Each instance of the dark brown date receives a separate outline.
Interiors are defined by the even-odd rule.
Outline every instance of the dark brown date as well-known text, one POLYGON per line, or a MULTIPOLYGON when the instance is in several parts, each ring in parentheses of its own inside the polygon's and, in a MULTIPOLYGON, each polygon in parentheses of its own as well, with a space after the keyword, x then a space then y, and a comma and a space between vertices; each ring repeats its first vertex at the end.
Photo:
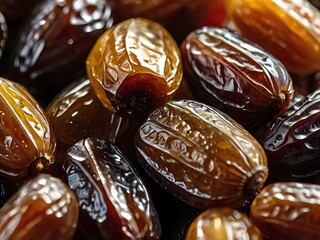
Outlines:
POLYGON ((79 142, 69 149, 65 162, 63 166, 66 180, 70 187, 77 195, 80 205, 79 229, 84 237, 91 239, 160 239, 161 233, 161 229, 158 216, 145 186, 122 153, 109 141, 92 138, 88 138, 79 142))
POLYGON ((285 111, 293 96, 293 91, 292 80, 282 64, 279 61, 259 47, 251 43, 226 29, 209 27, 204 27, 189 34, 181 46, 181 51, 185 76, 186 79, 194 93, 196 99, 222 110, 246 128, 251 130, 285 111))
POLYGON ((289 180, 311 176, 320 174, 320 161, 319 163, 320 152, 320 88, 318 90, 309 95, 288 109, 283 115, 278 118, 264 138, 263 142, 263 146, 267 155, 270 177, 280 180, 289 180))
POLYGON ((46 174, 41 174, 30 180, 17 191, 10 199, 0 211, 0 240, 11 240, 18 239, 22 240, 35 239, 51 240, 53 239, 66 240, 71 239, 75 231, 77 225, 79 209, 77 199, 73 192, 59 179, 46 174))
POLYGON ((158 106, 172 99, 174 94, 179 87, 182 76, 182 67, 179 49, 174 40, 167 30, 156 22, 145 19, 137 18, 125 21, 118 24, 107 31, 99 38, 89 55, 87 61, 87 72, 97 96, 106 108, 113 112, 117 112, 123 115, 133 115, 139 113, 148 111, 151 107, 158 106))
POLYGON ((19 36, 18 43, 13 54, 13 71, 14 77, 26 86, 30 88, 35 88, 46 87, 50 88, 58 86, 65 85, 77 76, 81 76, 85 74, 85 60, 91 48, 98 37, 113 24, 113 20, 108 0, 94 0, 90 1, 86 0, 46 0, 41 3, 31 17, 24 26, 22 32, 19 36))
POLYGON ((55 155, 56 141, 55 137, 43 110, 38 103, 22 85, 0 77, 0 166, 0 174, 6 177, 16 180, 29 178, 41 172, 48 170, 55 161, 55 155))
POLYGON ((267 186, 257 195, 252 204, 250 217, 263 234, 266 239, 277 240, 277 239, 286 240, 313 240, 320 239, 320 234, 319 230, 320 224, 320 185, 292 182, 279 182, 267 186))
POLYGON ((188 230, 185 240, 209 239, 230 240, 241 240, 245 239, 250 240, 262 240, 262 235, 260 231, 250 219, 246 215, 239 211, 231 208, 212 208, 202 213, 193 221, 188 230))
POLYGON ((240 207, 247 200, 256 194, 265 182, 268 172, 265 153, 259 143, 243 128, 228 116, 210 106, 190 100, 181 100, 179 101, 172 101, 153 111, 145 123, 141 126, 136 135, 135 144, 140 162, 145 169, 159 184, 173 195, 194 207, 201 209, 205 209, 216 206, 229 206, 240 207))

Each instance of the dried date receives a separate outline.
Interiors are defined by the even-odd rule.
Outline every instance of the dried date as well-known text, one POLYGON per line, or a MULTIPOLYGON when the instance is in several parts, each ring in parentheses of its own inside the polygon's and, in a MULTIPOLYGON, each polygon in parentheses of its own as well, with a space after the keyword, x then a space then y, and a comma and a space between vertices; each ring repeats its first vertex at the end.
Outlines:
POLYGON ((251 130, 277 116, 286 110, 293 96, 293 88, 291 78, 282 64, 276 59, 258 46, 223 28, 204 27, 189 34, 181 46, 181 51, 185 76, 187 81, 194 93, 196 99, 222 110, 246 128, 251 130))
POLYGON ((306 0, 264 0, 260 1, 242 0, 226 0, 226 7, 229 17, 237 29, 245 37, 258 44, 272 54, 284 64, 288 71, 302 75, 314 72, 320 69, 320 12, 306 0))
POLYGON ((150 198, 146 188, 141 180, 126 158, 122 154, 110 141, 92 138, 88 138, 77 143, 68 150, 66 160, 63 166, 66 181, 70 187, 76 194, 79 200, 80 206, 79 230, 81 231, 81 235, 89 239, 159 239, 161 235, 161 229, 157 213, 150 198))
POLYGON ((250 240, 262 240, 262 235, 260 231, 250 219, 244 214, 237 210, 230 208, 212 208, 202 213, 193 221, 188 230, 185 240, 206 239, 233 240, 241 240, 245 239, 250 240))
POLYGON ((320 238, 320 233, 318 230, 320 226, 320 185, 292 182, 279 182, 267 186, 257 195, 252 204, 250 217, 263 234, 268 239, 280 239, 285 240, 289 239, 302 240, 315 240, 320 238))
POLYGON ((71 190, 59 179, 46 174, 41 174, 31 179, 14 194, 0 211, 0 239, 4 240, 25 239, 41 239, 45 240, 56 239, 66 240, 71 239, 75 231, 77 225, 79 209, 77 198, 71 190))
POLYGON ((22 85, 0 77, 0 165, 0 174, 6 177, 15 179, 16 180, 29 178, 36 174, 47 170, 55 162, 55 156, 56 140, 43 110, 31 95, 22 85))
POLYGON ((172 101, 158 108, 151 113, 146 121, 139 129, 136 135, 135 143, 140 163, 145 169, 159 184, 173 195, 196 208, 205 209, 215 206, 230 206, 239 207, 256 194, 263 185, 266 179, 268 170, 266 156, 260 144, 243 128, 228 116, 221 112, 205 104, 189 100, 182 100, 178 101, 172 101))
POLYGON ((174 40, 164 27, 153 21, 139 18, 127 20, 118 24, 107 31, 99 38, 89 55, 87 61, 87 72, 96 93, 100 100, 106 108, 113 112, 117 112, 124 115, 131 115, 149 110, 151 107, 160 105, 170 100, 179 87, 182 76, 182 67, 179 49, 174 40))

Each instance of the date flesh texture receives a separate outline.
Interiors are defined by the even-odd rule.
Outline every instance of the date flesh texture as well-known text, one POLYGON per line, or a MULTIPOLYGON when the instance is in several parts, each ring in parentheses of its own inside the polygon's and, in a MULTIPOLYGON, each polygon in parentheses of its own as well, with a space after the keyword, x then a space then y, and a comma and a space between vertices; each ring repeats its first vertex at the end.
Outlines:
POLYGON ((66 160, 63 166, 65 178, 69 186, 77 195, 80 205, 79 229, 86 238, 90 239, 160 239, 161 233, 161 229, 157 213, 150 198, 146 188, 127 160, 122 154, 110 141, 92 138, 88 138, 79 142, 69 149, 67 155, 66 160))
POLYGON ((228 15, 235 27, 244 37, 258 44, 281 61, 289 72, 295 73, 303 75, 315 72, 320 69, 320 14, 319 10, 306 0, 263 0, 259 1, 245 0, 225 0, 228 15))
POLYGON ((262 240, 262 235, 260 231, 250 219, 246 215, 239 211, 231 208, 213 208, 207 210, 199 215, 192 223, 189 228, 185 240, 195 240, 199 239, 204 240, 216 239, 223 240, 262 240))
POLYGON ((320 226, 320 186, 315 184, 292 182, 278 182, 267 186, 257 195, 252 204, 250 217, 263 234, 266 239, 277 240, 277 239, 286 240, 292 239, 299 240, 313 240, 320 239, 320 234, 319 230, 320 226))
POLYGON ((282 115, 278 119, 271 127, 269 132, 264 136, 263 145, 267 156, 269 169, 270 169, 269 174, 271 178, 279 180, 292 180, 316 175, 320 175, 320 151, 320 88, 291 107, 282 115))
POLYGON ((0 211, 0 240, 13 240, 18 239, 22 240, 35 239, 52 240, 50 239, 65 240, 71 240, 76 228, 78 219, 79 209, 77 198, 71 190, 59 179, 46 174, 41 174, 31 179, 14 194, 0 211))
POLYGON ((40 89, 64 86, 73 79, 85 74, 85 60, 91 48, 97 39, 104 31, 112 26, 113 20, 108 0, 46 0, 41 3, 28 21, 26 21, 17 43, 12 54, 13 76, 17 80, 30 88, 40 89))
POLYGON ((100 37, 91 51, 87 59, 87 73, 89 78, 98 97, 105 107, 111 111, 119 113, 123 115, 133 115, 139 113, 148 111, 151 107, 160 105, 172 99, 174 94, 179 87, 182 76, 182 66, 179 48, 172 37, 165 28, 155 22, 145 19, 136 18, 127 20, 116 25, 107 31, 100 37))
POLYGON ((46 170, 55 162, 55 155, 56 141, 55 137, 43 110, 31 95, 22 85, 0 77, 0 117, 1 121, 0 126, 0 174, 7 178, 11 178, 15 180, 26 179, 46 170))
POLYGON ((226 29, 209 27, 204 27, 189 34, 180 47, 182 56, 185 77, 196 98, 200 101, 211 105, 223 111, 247 129, 251 131, 263 123, 267 122, 276 117, 286 110, 293 96, 293 89, 292 80, 284 67, 279 61, 259 47, 226 29))
POLYGON ((135 144, 140 163, 155 181, 177 198, 196 208, 203 209, 220 206, 239 207, 256 194, 263 185, 267 177, 268 172, 266 156, 260 144, 243 128, 228 116, 221 112, 207 105, 192 100, 182 100, 178 101, 172 101, 158 108, 151 113, 145 123, 141 126, 136 135, 135 144))

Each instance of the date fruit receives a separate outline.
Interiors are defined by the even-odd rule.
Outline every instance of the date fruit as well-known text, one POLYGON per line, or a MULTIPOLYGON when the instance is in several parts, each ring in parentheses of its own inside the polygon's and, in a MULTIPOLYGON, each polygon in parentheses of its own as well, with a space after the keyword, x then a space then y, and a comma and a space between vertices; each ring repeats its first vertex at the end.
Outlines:
POLYGON ((168 190, 173 195, 194 207, 202 209, 219 206, 239 207, 256 194, 264 184, 268 173, 267 160, 262 147, 246 130, 225 114, 207 105, 191 100, 182 100, 178 101, 172 101, 158 108, 151 113, 146 121, 139 129, 136 135, 135 143, 140 163, 145 169, 163 188, 168 190))
POLYGON ((78 198, 80 206, 79 229, 84 237, 91 239, 160 239, 161 229, 157 213, 146 189, 143 183, 135 171, 130 165, 128 161, 117 148, 110 141, 93 138, 89 138, 80 141, 68 150, 67 156, 63 166, 66 181, 78 198), (90 230, 87 226, 91 226, 90 230))
POLYGON ((75 231, 77 225, 79 209, 77 198, 71 190, 59 179, 46 174, 41 174, 31 179, 14 194, 0 211, 0 240, 29 239, 39 239, 48 240, 55 239, 66 240, 71 239, 75 231))
POLYGON ((313 240, 320 239, 320 234, 319 230, 320 224, 320 186, 315 184, 292 182, 279 182, 267 186, 257 195, 252 204, 250 217, 263 234, 266 239, 275 239, 287 240, 291 239, 300 240, 313 240))
POLYGON ((271 55, 256 45, 253 44, 226 29, 209 27, 204 27, 189 34, 181 46, 181 52, 185 77, 196 98, 202 102, 209 104, 223 111, 247 129, 251 130, 277 116, 285 111, 291 100, 293 95, 293 90, 292 81, 288 73, 282 64, 271 55))
POLYGON ((207 240, 211 239, 228 240, 241 240, 245 239, 250 240, 262 240, 262 235, 260 231, 248 217, 244 214, 237 210, 230 208, 212 208, 202 213, 193 221, 188 230, 185 240, 193 240, 200 239, 207 240))
POLYGON ((180 53, 179 49, 174 40, 164 27, 155 22, 145 19, 139 18, 135 18, 124 21, 118 24, 107 31, 99 38, 89 55, 87 61, 87 72, 96 93, 100 100, 106 108, 113 112, 117 112, 124 115, 131 115, 149 110, 151 107, 160 105, 170 100, 179 87, 182 76, 182 67, 180 53))
POLYGON ((314 72, 320 69, 320 11, 306 0, 262 0, 258 1, 246 0, 225 0, 228 15, 235 27, 243 36, 256 43, 272 54, 284 64, 288 71, 302 75, 314 72))
POLYGON ((291 107, 281 116, 277 120, 271 127, 270 131, 266 135, 262 141, 268 159, 269 173, 272 178, 280 180, 291 180, 299 178, 309 177, 315 175, 320 175, 320 161, 319 163, 320 154, 320 88, 291 107))
POLYGON ((85 74, 85 60, 91 48, 99 36, 107 29, 112 26, 113 20, 108 0, 44 0, 38 7, 31 17, 24 26, 22 32, 19 36, 18 43, 13 54, 13 76, 22 83, 29 88, 56 87, 66 84, 76 77, 85 74))
POLYGON ((6 177, 11 178, 16 180, 29 178, 48 169, 55 161, 55 156, 56 139, 47 120, 43 109, 39 106, 37 102, 23 86, 15 82, 0 77, 0 165, 0 174, 6 177))

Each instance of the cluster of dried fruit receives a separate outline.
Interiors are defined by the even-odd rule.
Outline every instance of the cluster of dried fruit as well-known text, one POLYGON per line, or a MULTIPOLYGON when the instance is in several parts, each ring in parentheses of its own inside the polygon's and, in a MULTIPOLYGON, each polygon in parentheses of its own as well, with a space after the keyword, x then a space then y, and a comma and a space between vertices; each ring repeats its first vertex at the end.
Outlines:
POLYGON ((320 143, 320 93, 317 73, 320 69, 320 21, 319 2, 303 0, 265 0, 261 1, 241 0, 140 0, 39 0, 29 4, 22 0, 0 0, 0 239, 227 239, 320 239, 320 166, 318 162, 320 143))

